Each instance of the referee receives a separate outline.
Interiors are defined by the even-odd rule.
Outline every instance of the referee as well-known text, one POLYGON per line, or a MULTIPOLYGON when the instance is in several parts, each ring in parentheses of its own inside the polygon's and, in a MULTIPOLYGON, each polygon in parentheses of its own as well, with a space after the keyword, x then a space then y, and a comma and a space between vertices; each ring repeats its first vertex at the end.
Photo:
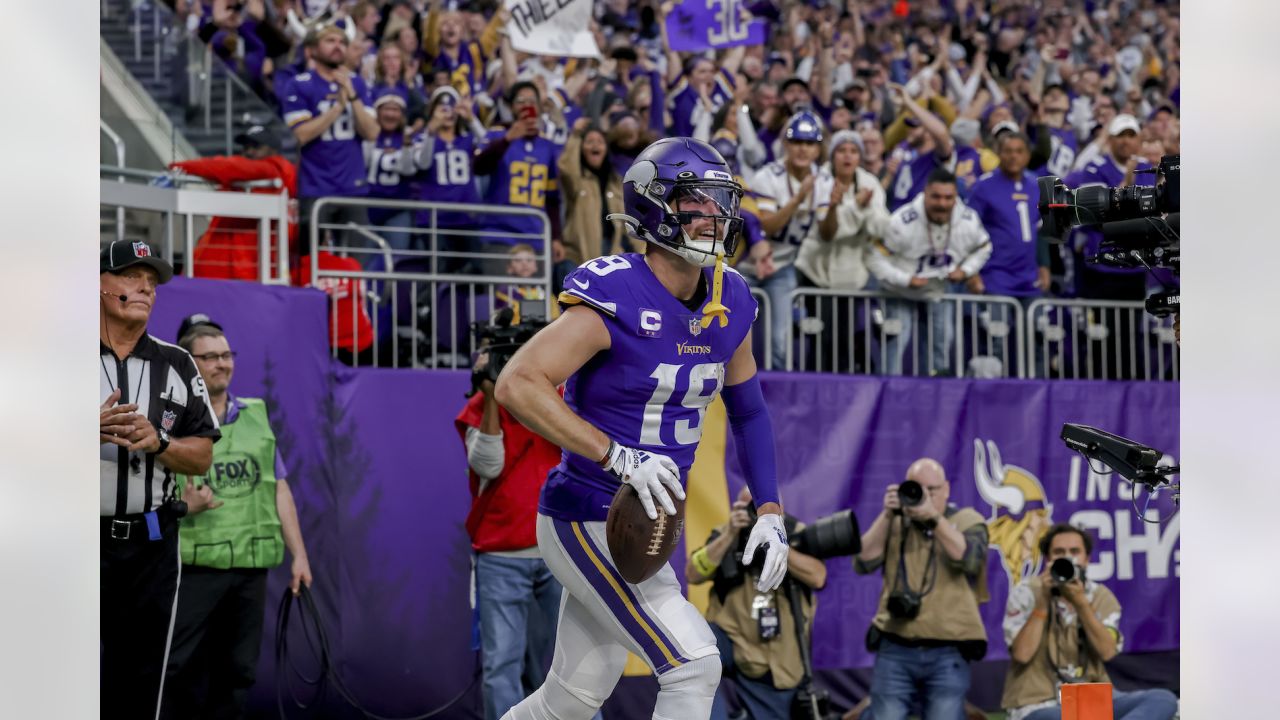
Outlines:
POLYGON ((100 255, 100 373, 101 579, 100 594, 101 672, 101 713, 103 717, 155 718, 158 714, 180 573, 177 524, 186 507, 175 498, 173 473, 204 474, 212 462, 212 443, 221 436, 201 378, 189 353, 145 333, 158 287, 174 275, 170 264, 152 255, 151 248, 144 242, 114 241, 100 255))

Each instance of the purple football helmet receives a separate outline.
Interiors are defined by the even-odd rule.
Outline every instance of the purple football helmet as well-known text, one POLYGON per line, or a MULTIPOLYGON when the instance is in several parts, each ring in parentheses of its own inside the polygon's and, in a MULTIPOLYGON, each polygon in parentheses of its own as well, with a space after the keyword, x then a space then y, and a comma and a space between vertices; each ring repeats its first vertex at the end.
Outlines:
POLYGON ((731 169, 719 152, 709 144, 690 138, 667 138, 655 142, 640 153, 623 179, 624 214, 609 216, 628 223, 640 239, 660 246, 699 266, 713 266, 718 250, 728 257, 735 251, 742 223, 739 210, 743 189, 735 180, 731 169), (713 222, 695 238, 689 238, 683 227, 699 218, 709 218, 713 222))
POLYGON ((807 109, 801 109, 789 118, 785 126, 783 134, 784 139, 788 141, 813 142, 822 142, 824 133, 822 120, 813 112, 807 109))

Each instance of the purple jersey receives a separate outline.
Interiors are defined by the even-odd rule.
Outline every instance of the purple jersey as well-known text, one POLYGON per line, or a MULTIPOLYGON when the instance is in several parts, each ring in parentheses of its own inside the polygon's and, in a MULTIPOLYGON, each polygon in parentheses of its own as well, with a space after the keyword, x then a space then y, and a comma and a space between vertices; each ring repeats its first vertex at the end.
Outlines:
MULTIPOLYGON (((1079 145, 1074 133, 1071 129, 1057 128, 1050 128, 1050 155, 1048 161, 1041 167, 1033 170, 1033 174, 1037 177, 1050 175, 1062 178, 1070 173, 1076 159, 1079 149, 1079 145)), ((1031 141, 1036 142, 1034 136, 1031 141)))
MULTIPOLYGON (((404 147, 404 133, 400 130, 389 132, 381 131, 376 141, 366 142, 364 149, 368 173, 366 179, 368 183, 370 197, 400 200, 409 199, 409 185, 408 178, 400 174, 398 162, 399 151, 404 147)), ((382 225, 389 217, 404 211, 387 208, 370 207, 368 211, 370 222, 375 225, 382 225)))
MULTIPOLYGON (((1114 187, 1123 185, 1125 172, 1108 153, 1088 163, 1081 169, 1066 176, 1062 181, 1070 188, 1077 189, 1082 186, 1099 185, 1114 187)), ((1069 239, 1070 246, 1077 252, 1083 254, 1086 258, 1094 255, 1098 252, 1102 238, 1102 232, 1096 229, 1074 228, 1069 239)), ((1090 269, 1102 272, 1132 274, 1147 272, 1143 269, 1129 269, 1115 268, 1099 264, 1090 266, 1090 269)), ((1134 185, 1143 186, 1152 186, 1155 181, 1153 174, 1135 174, 1134 185)), ((1141 161, 1136 168, 1140 170, 1152 167, 1149 162, 1141 161)))
MULTIPOLYGON (((599 313, 610 334, 611 348, 595 356, 568 379, 564 398, 570 408, 617 443, 669 456, 678 466, 684 483, 702 435, 705 410, 723 387, 725 367, 747 335, 756 316, 757 305, 743 277, 729 268, 724 271, 722 301, 729 308, 728 323, 723 329, 716 320, 707 328, 701 327, 702 311, 688 309, 660 283, 639 253, 597 258, 582 265, 566 277, 560 306, 586 305, 599 313)), ((603 521, 620 481, 596 465, 596 460, 565 452, 560 465, 551 471, 541 493, 540 512, 564 521, 603 521)), ((714 267, 702 270, 710 289, 714 267)))
MULTIPOLYGON (((498 170, 492 174, 485 198, 487 204, 527 207, 545 209, 548 196, 558 193, 557 184, 559 147, 542 136, 511 142, 500 162, 498 170)), ((511 243, 527 242, 541 250, 541 241, 533 237, 520 237, 504 236, 503 233, 540 235, 545 223, 533 217, 510 215, 495 215, 487 225, 499 233, 490 240, 511 243)), ((491 142, 505 136, 505 130, 494 130, 489 133, 487 140, 491 142)))
MULTIPOLYGON (((431 139, 433 143, 430 166, 416 176, 413 186, 413 198, 424 201, 475 204, 481 202, 472 169, 472 159, 474 148, 474 136, 464 134, 447 141, 437 136, 431 139)), ((472 214, 452 212, 437 212, 436 227, 455 228, 471 225, 476 221, 472 214)), ((418 212, 416 223, 421 227, 429 227, 431 222, 430 211, 418 212)), ((423 134, 419 133, 412 141, 416 146, 423 141, 423 134)))
POLYGON ((892 190, 887 199, 890 212, 912 200, 925 188, 928 177, 934 170, 940 167, 950 170, 957 176, 957 191, 961 199, 965 199, 981 171, 979 154, 973 148, 965 146, 954 146, 952 158, 940 159, 933 151, 921 153, 911 148, 904 141, 892 152, 902 155, 903 159, 894 177, 892 190))
POLYGON ((993 252, 980 273, 988 294, 1024 297, 1041 295, 1035 286, 1038 270, 1037 245, 1037 228, 1040 219, 1038 211, 1038 189, 1034 175, 1024 170, 1021 179, 1013 180, 998 170, 983 175, 973 189, 967 202, 968 206, 977 213, 990 237, 993 252))
POLYGON ((377 140, 366 144, 366 165, 368 169, 366 180, 369 186, 369 196, 378 198, 399 199, 408 199, 408 180, 398 172, 398 156, 405 143, 403 131, 397 130, 391 132, 381 131, 377 140))
POLYGON ((458 58, 454 59, 441 49, 441 53, 434 59, 432 66, 435 71, 447 71, 450 76, 449 84, 456 88, 461 84, 467 84, 473 97, 486 92, 484 72, 487 58, 478 42, 466 42, 459 47, 458 58))
MULTIPOLYGON (((352 106, 348 106, 332 125, 320 136, 302 146, 298 185, 300 197, 311 198, 331 195, 342 196, 365 196, 369 191, 361 140, 357 134, 352 106)), ((340 87, 337 83, 328 81, 313 72, 304 72, 295 76, 285 92, 282 106, 283 120, 291 128, 321 115, 335 103, 340 87)), ((352 79, 353 88, 364 104, 365 112, 372 113, 369 91, 361 78, 355 75, 352 79)))
MULTIPOLYGON (((693 137, 693 109, 700 100, 698 93, 686 78, 682 77, 672 89, 670 104, 673 120, 671 135, 679 137, 693 137)), ((711 86, 710 97, 714 112, 718 110, 724 103, 732 98, 734 90, 734 80, 731 74, 721 68, 715 76, 711 86)))

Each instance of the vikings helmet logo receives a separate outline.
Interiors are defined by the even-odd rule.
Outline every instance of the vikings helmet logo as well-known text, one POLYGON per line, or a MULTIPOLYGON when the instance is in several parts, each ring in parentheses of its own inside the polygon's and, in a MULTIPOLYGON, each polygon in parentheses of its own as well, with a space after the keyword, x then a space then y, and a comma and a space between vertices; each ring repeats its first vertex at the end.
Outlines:
POLYGON ((1011 586, 1018 584, 1022 579, 1040 573, 1042 559, 1038 547, 1039 539, 1051 523, 1052 511, 1040 482, 1031 472, 1016 466, 1003 464, 998 447, 993 442, 974 439, 974 472, 978 493, 992 506, 991 519, 987 522, 990 546, 999 552, 1011 586))

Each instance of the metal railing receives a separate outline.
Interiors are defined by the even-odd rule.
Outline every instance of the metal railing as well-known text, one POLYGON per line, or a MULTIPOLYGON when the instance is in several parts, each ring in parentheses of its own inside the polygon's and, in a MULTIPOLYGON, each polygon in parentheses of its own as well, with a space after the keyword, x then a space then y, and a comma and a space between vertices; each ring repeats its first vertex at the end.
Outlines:
MULTIPOLYGON (((116 167, 121 168, 126 167, 126 146, 123 140, 106 122, 100 118, 100 129, 114 145, 116 161, 116 167)), ((125 232, 125 207, 116 207, 115 215, 116 225, 116 240, 123 240, 125 232)), ((125 177, 121 176, 118 182, 126 182, 125 177)), ((106 1, 103 5, 105 15, 106 1)))
MULTIPOLYGON (((219 191, 204 187, 181 187, 185 185, 205 184, 200 178, 101 165, 100 205, 158 214, 161 219, 161 235, 158 244, 165 259, 189 277, 195 276, 196 219, 202 217, 240 218, 257 221, 259 281, 265 284, 289 284, 287 250, 289 197, 286 190, 276 194, 219 191), (120 183, 118 179, 152 180, 165 177, 181 186, 167 187, 136 183, 120 183), (181 263, 177 263, 179 246, 181 263)), ((279 179, 237 183, 240 188, 279 187, 279 179)))
POLYGON ((1025 354, 1018 332, 1023 325, 1023 307, 1013 298, 979 295, 945 294, 935 301, 905 300, 874 291, 851 291, 803 288, 791 292, 791 310, 803 314, 787 347, 786 366, 788 370, 866 374, 933 376, 1025 377, 1025 354))
POLYGON ((194 124, 208 133, 217 132, 222 142, 222 152, 229 155, 234 152, 234 137, 240 125, 259 124, 272 127, 290 148, 293 139, 276 111, 229 66, 216 57, 212 47, 206 43, 166 5, 158 0, 135 4, 130 11, 129 27, 133 40, 134 60, 140 63, 144 58, 143 47, 151 48, 152 80, 156 82, 170 81, 173 101, 185 109, 188 119, 201 118, 194 124), (215 118, 215 102, 222 100, 222 107, 215 118))
POLYGON ((309 284, 329 294, 331 355, 353 366, 467 369, 478 349, 472 325, 491 323, 502 308, 518 305, 526 312, 533 301, 548 318, 553 317, 556 293, 552 285, 550 226, 545 212, 531 208, 363 198, 317 198, 307 214, 310 247, 328 250, 328 257, 313 251, 309 259, 309 284), (438 223, 443 213, 536 218, 540 230, 531 233, 499 232, 479 226, 443 227, 438 223), (532 245, 538 260, 537 272, 528 278, 507 274, 504 268, 510 258, 508 252, 482 252, 476 245, 496 238, 532 245), (367 213, 370 209, 413 213, 426 221, 405 226, 355 222, 338 216, 343 210, 367 213))
POLYGON ((751 294, 757 300, 760 310, 753 328, 753 344, 758 347, 754 349, 759 366, 766 370, 773 370, 773 359, 770 347, 771 337, 770 330, 773 320, 771 302, 767 292, 761 288, 751 287, 751 294))
POLYGON ((1172 318, 1157 318, 1145 312, 1143 302, 1070 299, 1038 299, 1029 305, 1026 333, 1028 353, 1037 359, 1030 376, 1040 378, 1155 380, 1179 380, 1179 351, 1173 331, 1172 318))

